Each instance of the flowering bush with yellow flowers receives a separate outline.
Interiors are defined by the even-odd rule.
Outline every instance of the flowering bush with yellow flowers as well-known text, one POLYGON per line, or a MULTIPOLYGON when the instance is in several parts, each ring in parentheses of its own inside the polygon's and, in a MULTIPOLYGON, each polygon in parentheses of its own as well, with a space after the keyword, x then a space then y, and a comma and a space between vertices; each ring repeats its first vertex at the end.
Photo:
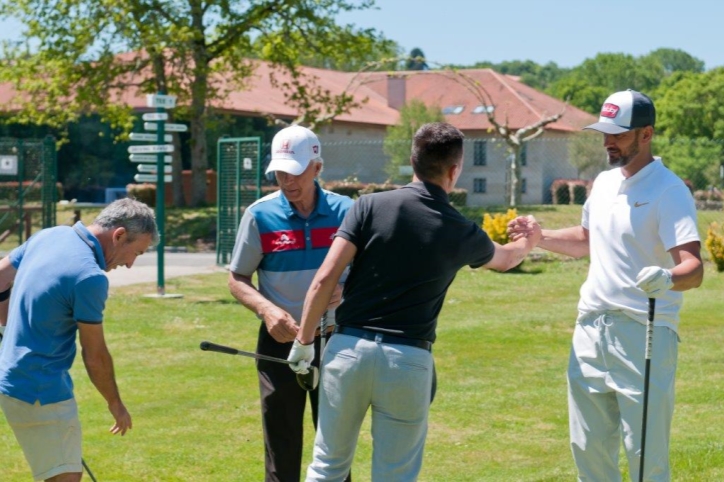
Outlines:
POLYGON ((502 245, 509 242, 509 238, 507 232, 507 224, 518 216, 516 209, 508 209, 507 213, 497 213, 491 216, 489 213, 485 213, 483 217, 483 229, 493 241, 502 245))
POLYGON ((705 245, 709 253, 717 268, 718 272, 724 272, 724 229, 720 229, 718 223, 710 223, 707 233, 707 237, 705 243, 705 245))

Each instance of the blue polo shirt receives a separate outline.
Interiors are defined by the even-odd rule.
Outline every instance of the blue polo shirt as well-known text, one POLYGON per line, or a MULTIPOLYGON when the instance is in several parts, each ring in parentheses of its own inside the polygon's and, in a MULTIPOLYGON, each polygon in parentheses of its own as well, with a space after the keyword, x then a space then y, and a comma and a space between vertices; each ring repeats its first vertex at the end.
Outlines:
POLYGON ((10 262, 17 270, 10 302, 7 327, 0 350, 0 393, 32 404, 38 401, 42 404, 56 403, 73 398, 73 385, 69 372, 75 357, 77 323, 101 323, 108 292, 108 280, 103 271, 106 265, 99 241, 79 222, 74 227, 62 226, 42 230, 9 254, 10 262))
MULTIPOLYGON (((260 293, 277 306, 285 310, 299 323, 306 293, 317 271, 325 258, 337 230, 353 202, 349 197, 321 189, 315 180, 317 195, 317 203, 312 213, 306 218, 300 217, 281 191, 265 196, 247 208, 240 223, 229 269, 233 272, 250 277, 257 271, 260 293)), ((328 313, 328 324, 333 324, 334 313, 328 313)))

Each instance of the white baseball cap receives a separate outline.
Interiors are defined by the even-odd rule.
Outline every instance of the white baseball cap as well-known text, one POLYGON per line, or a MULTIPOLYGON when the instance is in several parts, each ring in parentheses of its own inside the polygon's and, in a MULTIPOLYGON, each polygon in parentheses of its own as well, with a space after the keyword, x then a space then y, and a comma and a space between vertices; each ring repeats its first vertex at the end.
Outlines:
POLYGON ((647 95, 630 89, 628 90, 614 93, 605 100, 600 113, 599 121, 583 128, 594 130, 607 134, 621 134, 637 127, 654 126, 656 114, 653 102, 647 95))
POLYGON ((272 141, 271 154, 271 161, 267 168, 266 173, 274 171, 282 171, 294 175, 299 175, 303 173, 311 160, 320 158, 321 154, 321 145, 319 139, 310 129, 298 125, 294 125, 283 129, 276 134, 272 141))

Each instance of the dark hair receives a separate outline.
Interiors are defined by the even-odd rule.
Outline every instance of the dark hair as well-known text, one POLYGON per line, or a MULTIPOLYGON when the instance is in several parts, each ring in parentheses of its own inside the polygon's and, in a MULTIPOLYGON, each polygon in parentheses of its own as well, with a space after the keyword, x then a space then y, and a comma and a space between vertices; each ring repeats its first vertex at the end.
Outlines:
POLYGON ((97 225, 105 229, 111 229, 120 227, 124 227, 128 234, 128 241, 134 241, 138 235, 150 234, 152 238, 152 245, 158 244, 159 240, 159 235, 153 210, 145 204, 132 198, 123 198, 113 202, 103 209, 95 219, 92 224, 97 225))
POLYGON ((413 169, 419 180, 432 181, 440 179, 444 174, 447 168, 459 162, 462 156, 464 134, 455 127, 447 123, 437 122, 425 124, 420 127, 414 136, 411 157, 413 169))

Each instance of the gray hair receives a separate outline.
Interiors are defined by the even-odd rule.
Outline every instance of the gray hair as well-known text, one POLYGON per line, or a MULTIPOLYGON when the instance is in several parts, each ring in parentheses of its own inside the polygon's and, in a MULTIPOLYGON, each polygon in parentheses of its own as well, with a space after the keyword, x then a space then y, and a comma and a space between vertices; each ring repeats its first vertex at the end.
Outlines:
POLYGON ((152 238, 152 245, 157 245, 159 241, 159 235, 154 212, 150 207, 143 203, 132 198, 123 198, 113 202, 101 211, 92 223, 105 229, 111 229, 122 227, 126 229, 130 241, 135 240, 139 235, 150 234, 152 238))

